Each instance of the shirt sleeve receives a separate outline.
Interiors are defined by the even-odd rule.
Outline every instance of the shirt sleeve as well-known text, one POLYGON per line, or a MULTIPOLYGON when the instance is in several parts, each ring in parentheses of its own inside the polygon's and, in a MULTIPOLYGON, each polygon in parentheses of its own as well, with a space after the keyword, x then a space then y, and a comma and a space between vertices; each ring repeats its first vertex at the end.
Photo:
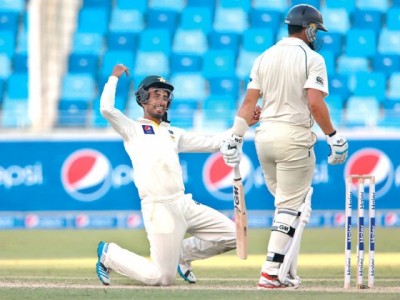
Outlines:
POLYGON ((314 56, 310 63, 309 74, 305 84, 304 87, 306 89, 310 88, 319 90, 323 92, 326 97, 329 93, 328 86, 327 72, 325 62, 322 56, 318 54, 318 55, 314 56))
POLYGON ((119 110, 115 108, 115 96, 118 78, 114 76, 110 76, 105 86, 101 95, 100 104, 100 110, 102 115, 110 124, 114 129, 117 132, 122 136, 124 140, 128 140, 130 130, 133 130, 134 126, 130 126, 131 120, 127 117, 119 110))
POLYGON ((261 91, 261 86, 259 76, 259 70, 260 66, 261 56, 259 56, 255 61, 251 70, 249 82, 247 86, 247 89, 256 89, 261 91))
POLYGON ((180 133, 180 137, 178 147, 178 152, 215 152, 219 150, 221 142, 225 139, 231 136, 231 131, 229 130, 217 135, 204 135, 185 131, 181 129, 180 133))

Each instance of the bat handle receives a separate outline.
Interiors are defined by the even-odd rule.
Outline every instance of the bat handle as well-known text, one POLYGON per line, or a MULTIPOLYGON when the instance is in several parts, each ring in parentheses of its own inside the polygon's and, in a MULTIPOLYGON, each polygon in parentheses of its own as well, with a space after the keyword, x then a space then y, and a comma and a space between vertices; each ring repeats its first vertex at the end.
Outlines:
POLYGON ((239 165, 236 165, 234 168, 234 179, 236 180, 240 180, 242 179, 241 176, 239 165))

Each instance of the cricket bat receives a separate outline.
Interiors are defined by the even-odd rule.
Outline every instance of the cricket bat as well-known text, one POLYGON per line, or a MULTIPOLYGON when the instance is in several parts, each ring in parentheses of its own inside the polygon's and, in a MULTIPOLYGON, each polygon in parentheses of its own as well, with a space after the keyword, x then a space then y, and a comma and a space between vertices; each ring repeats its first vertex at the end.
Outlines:
POLYGON ((248 226, 247 213, 244 195, 244 190, 241 176, 239 166, 234 167, 233 193, 234 211, 234 219, 236 226, 236 232, 237 246, 236 251, 239 258, 244 260, 247 259, 248 249, 248 226))

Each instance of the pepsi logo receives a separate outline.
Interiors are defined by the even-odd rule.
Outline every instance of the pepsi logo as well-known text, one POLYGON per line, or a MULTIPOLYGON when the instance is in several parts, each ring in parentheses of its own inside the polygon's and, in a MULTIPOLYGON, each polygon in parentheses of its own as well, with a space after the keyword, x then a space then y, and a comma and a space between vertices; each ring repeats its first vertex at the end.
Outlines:
POLYGON ((92 149, 83 149, 74 152, 66 159, 62 167, 61 174, 62 183, 65 190, 72 198, 81 201, 94 201, 100 198, 106 194, 110 188, 112 183, 111 173, 112 169, 109 160, 101 153, 92 149))
POLYGON ((392 212, 388 212, 384 217, 384 225, 389 226, 394 226, 396 225, 398 221, 398 217, 396 213, 392 212))
POLYGON ((39 219, 38 215, 34 214, 27 214, 24 219, 24 223, 26 228, 32 228, 37 227, 39 223, 39 219))
MULTIPOLYGON (((394 177, 394 169, 391 161, 387 155, 383 152, 377 149, 373 148, 365 148, 358 151, 351 155, 346 165, 345 170, 345 176, 350 175, 364 175, 375 176, 375 182, 376 198, 382 197, 385 193, 386 194, 391 187, 394 177)), ((353 188, 356 189, 357 180, 355 179, 353 182, 353 188)), ((365 185, 367 188, 368 184, 365 185)))
POLYGON ((346 218, 344 213, 339 212, 339 213, 334 214, 333 219, 333 224, 336 226, 343 226, 345 223, 346 218))
MULTIPOLYGON (((218 199, 226 201, 232 201, 232 186, 234 173, 232 167, 226 165, 220 152, 215 153, 210 155, 206 161, 204 165, 202 175, 204 184, 209 193, 218 199)), ((253 167, 251 162, 249 158, 243 153, 240 165, 241 174, 244 187, 245 191, 251 187, 253 183, 249 175, 251 174, 253 167)))
POLYGON ((140 224, 141 226, 142 220, 141 215, 139 214, 132 214, 128 215, 126 222, 127 227, 130 228, 135 228, 139 227, 140 224))
POLYGON ((80 214, 76 216, 75 220, 75 224, 77 228, 83 228, 88 226, 89 224, 89 219, 88 215, 84 214, 80 214))

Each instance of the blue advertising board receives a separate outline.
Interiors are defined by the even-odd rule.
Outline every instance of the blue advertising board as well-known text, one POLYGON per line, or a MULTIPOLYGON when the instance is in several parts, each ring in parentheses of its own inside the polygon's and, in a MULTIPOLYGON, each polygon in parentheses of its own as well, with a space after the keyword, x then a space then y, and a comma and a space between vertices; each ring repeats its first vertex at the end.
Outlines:
MULTIPOLYGON (((56 227, 70 226, 79 228, 79 224, 94 227, 104 225, 117 227, 123 224, 134 224, 140 226, 136 213, 133 218, 130 213, 140 211, 140 200, 131 178, 132 166, 120 140, 70 140, 37 140, 35 141, 1 141, 0 172, 0 212, 12 212, 25 213, 21 216, 16 214, 12 220, 6 215, 0 216, 0 228, 13 224, 52 224, 56 227), (63 220, 53 219, 49 215, 32 217, 28 212, 62 212, 74 213, 72 218, 65 215, 63 220), (122 219, 116 214, 111 218, 97 215, 93 218, 88 212, 103 213, 109 211, 126 212, 122 219)), ((315 150, 317 159, 313 182, 314 192, 312 201, 313 211, 330 212, 329 219, 336 218, 335 212, 344 212, 345 198, 345 175, 350 174, 361 174, 374 175, 376 179, 376 205, 378 210, 391 212, 400 209, 400 154, 398 150, 399 140, 350 140, 350 152, 346 164, 333 166, 327 164, 328 146, 324 140, 316 142, 315 150)), ((220 153, 208 154, 185 153, 180 156, 187 193, 192 193, 195 200, 222 211, 232 211, 232 170, 225 165, 220 153)), ((247 207, 250 215, 257 216, 257 211, 272 211, 274 199, 266 188, 261 168, 258 162, 253 141, 245 141, 241 169, 244 182, 247 207)), ((260 223, 270 222, 271 218, 259 215, 260 223)), ((391 223, 398 224, 397 215, 390 215, 391 223)))

